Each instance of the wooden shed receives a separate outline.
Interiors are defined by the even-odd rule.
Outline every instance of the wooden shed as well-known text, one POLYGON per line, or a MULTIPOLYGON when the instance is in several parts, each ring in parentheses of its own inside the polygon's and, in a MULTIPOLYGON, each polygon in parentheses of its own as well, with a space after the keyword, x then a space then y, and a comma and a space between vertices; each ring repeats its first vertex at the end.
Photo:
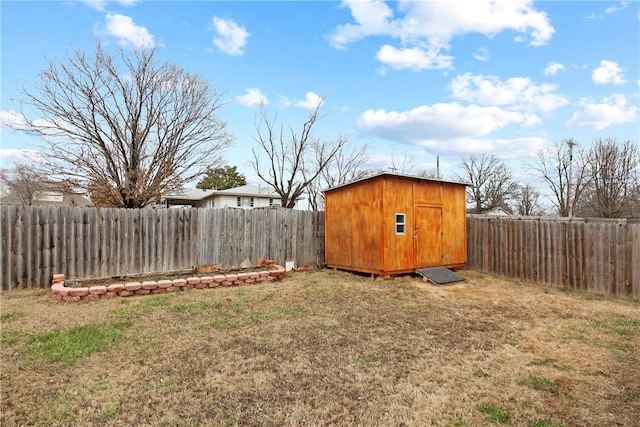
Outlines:
POLYGON ((329 189, 325 191, 325 261, 328 267, 387 276, 414 272, 417 268, 438 267, 456 268, 464 266, 467 260, 466 211, 466 184, 390 173, 382 173, 367 178, 329 189))

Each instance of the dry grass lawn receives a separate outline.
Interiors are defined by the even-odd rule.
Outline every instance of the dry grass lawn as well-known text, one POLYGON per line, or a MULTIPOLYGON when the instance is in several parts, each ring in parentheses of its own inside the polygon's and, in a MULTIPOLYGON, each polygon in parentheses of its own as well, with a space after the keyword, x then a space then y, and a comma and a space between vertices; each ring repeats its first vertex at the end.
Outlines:
POLYGON ((154 296, 65 304, 54 301, 45 290, 4 292, 1 296, 1 426, 31 425, 302 426, 477 426, 498 424, 520 426, 638 426, 640 418, 640 301, 604 297, 504 279, 471 271, 460 271, 467 281, 447 286, 435 286, 416 278, 382 281, 343 272, 321 271, 290 274, 284 282, 246 287, 198 290, 154 296))

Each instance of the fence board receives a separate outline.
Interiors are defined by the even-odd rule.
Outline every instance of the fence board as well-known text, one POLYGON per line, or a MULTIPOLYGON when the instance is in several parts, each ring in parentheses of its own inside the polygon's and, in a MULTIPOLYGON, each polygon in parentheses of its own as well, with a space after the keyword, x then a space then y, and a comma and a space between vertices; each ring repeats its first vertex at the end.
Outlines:
POLYGON ((493 217, 471 214, 468 218, 468 267, 491 273, 497 273, 547 284, 585 290, 596 293, 640 297, 640 222, 636 220, 608 220, 573 218, 518 217, 497 219, 493 217))

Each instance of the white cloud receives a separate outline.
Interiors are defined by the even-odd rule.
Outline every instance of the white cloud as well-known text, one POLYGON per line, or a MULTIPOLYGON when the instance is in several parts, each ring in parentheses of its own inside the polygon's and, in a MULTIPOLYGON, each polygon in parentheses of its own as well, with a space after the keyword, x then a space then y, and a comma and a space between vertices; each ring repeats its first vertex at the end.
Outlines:
POLYGON ((122 46, 127 46, 132 45, 136 47, 149 48, 156 46, 154 35, 153 37, 144 26, 139 26, 134 23, 131 17, 119 14, 114 14, 108 13, 105 18, 105 25, 103 30, 98 30, 108 36, 114 37, 118 39, 118 43, 122 46))
POLYGON ((368 110, 362 113, 357 120, 357 126, 363 133, 377 137, 412 144, 418 144, 422 141, 431 140, 442 140, 460 138, 485 136, 494 131, 512 124, 524 124, 532 119, 521 113, 507 111, 498 107, 490 106, 485 107, 474 105, 465 106, 455 103, 441 103, 428 106, 420 106, 410 110, 401 112, 381 110, 368 110))
POLYGON ((216 34, 213 40, 214 45, 218 47, 222 52, 231 55, 242 55, 244 52, 244 48, 250 35, 244 27, 240 26, 231 19, 226 19, 215 16, 212 18, 213 24, 213 28, 216 34))
POLYGON ((488 105, 503 106, 508 106, 516 110, 549 112, 568 104, 568 99, 564 96, 556 93, 557 85, 544 83, 539 85, 524 77, 515 77, 502 81, 495 76, 474 75, 470 73, 458 76, 452 80, 449 87, 452 93, 452 97, 456 99, 488 105))
POLYGON ((235 98, 238 103, 245 106, 253 106, 263 104, 267 105, 268 101, 266 96, 257 88, 247 88, 244 95, 239 95, 235 98))
POLYGON ((484 48, 480 48, 473 54, 473 58, 479 61, 484 62, 488 60, 489 58, 489 53, 488 49, 484 48))
POLYGON ((18 163, 31 163, 38 162, 42 160, 42 153, 38 151, 34 150, 18 149, 9 148, 7 149, 0 149, 0 167, 11 167, 18 163))
POLYGON ((627 0, 623 0, 620 2, 620 6, 610 6, 605 9, 602 13, 598 15, 594 15, 594 14, 588 16, 587 19, 599 19, 605 16, 605 15, 612 14, 621 10, 624 10, 631 2, 627 0))
POLYGON ((305 96, 305 101, 300 101, 295 103, 295 106, 304 108, 309 110, 313 110, 317 107, 323 103, 324 99, 320 96, 312 92, 307 92, 305 96))
POLYGON ((0 125, 2 128, 16 130, 22 130, 26 129, 26 124, 23 116, 19 114, 12 110, 2 110, 0 113, 0 125))
POLYGON ((638 106, 628 106, 626 97, 621 94, 614 94, 609 97, 603 98, 600 103, 594 102, 590 99, 584 97, 581 101, 582 110, 575 113, 572 117, 566 124, 567 127, 592 128, 596 130, 601 130, 616 125, 638 121, 638 106))
POLYGON ((282 95, 279 95, 278 104, 282 107, 288 107, 292 105, 293 105, 293 101, 287 97, 282 95))
POLYGON ((93 9, 100 11, 105 11, 107 4, 112 3, 117 3, 123 6, 133 6, 138 0, 121 0, 117 1, 101 0, 84 0, 83 2, 93 9))
POLYGON ((592 79, 594 83, 599 84, 623 84, 626 82, 623 77, 623 71, 616 62, 606 60, 602 60, 599 67, 593 70, 592 75, 592 79))
POLYGON ((501 158, 507 160, 528 157, 546 146, 546 139, 538 137, 521 137, 523 138, 505 139, 479 138, 461 138, 451 141, 443 142, 439 142, 441 151, 446 153, 463 155, 475 153, 490 153, 495 154, 501 158))
POLYGON ((381 47, 376 56, 379 61, 395 69, 410 69, 416 71, 421 71, 427 69, 447 69, 452 68, 452 64, 453 56, 441 55, 438 50, 433 49, 425 50, 419 47, 397 49, 389 45, 385 45, 381 47))
POLYGON ((555 31, 549 21, 547 14, 536 10, 531 0, 489 0, 459 1, 401 1, 397 3, 397 18, 387 3, 380 0, 346 0, 342 4, 350 9, 354 22, 337 26, 328 37, 330 43, 337 48, 345 48, 348 44, 370 36, 389 36, 399 40, 402 47, 383 46, 378 53, 378 60, 391 56, 392 63, 403 65, 394 68, 410 68, 418 71, 428 68, 450 68, 452 57, 444 56, 440 53, 450 49, 450 41, 453 37, 473 33, 479 33, 491 37, 503 31, 508 30, 529 35, 531 45, 537 46, 547 44, 555 31), (426 58, 431 58, 432 67, 416 66, 414 64, 424 64, 426 58), (404 57, 397 59, 400 54, 408 54, 409 58, 404 57), (416 59, 422 51, 424 58, 416 59), (447 60, 433 60, 442 56, 447 60))
POLYGON ((349 24, 339 25, 329 37, 330 43, 337 48, 344 48, 348 44, 371 35, 399 35, 397 25, 391 19, 393 16, 393 12, 383 0, 345 0, 342 5, 349 8, 356 24, 349 24))
POLYGON ((547 66, 544 71, 544 75, 555 75, 560 71, 564 71, 565 69, 564 65, 551 61, 547 66))

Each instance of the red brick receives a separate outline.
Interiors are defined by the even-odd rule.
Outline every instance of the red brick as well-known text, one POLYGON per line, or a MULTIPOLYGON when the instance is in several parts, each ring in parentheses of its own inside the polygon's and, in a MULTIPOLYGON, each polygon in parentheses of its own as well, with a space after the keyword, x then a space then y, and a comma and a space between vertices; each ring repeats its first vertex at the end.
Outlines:
POLYGON ((167 289, 168 288, 155 288, 157 289, 152 289, 151 292, 153 294, 159 294, 166 293, 167 289))
POLYGON ((52 294, 61 295, 63 296, 68 295, 71 289, 66 287, 62 284, 57 284, 52 286, 51 291, 52 289, 52 294))
POLYGON ((134 293, 133 291, 123 290, 117 293, 121 297, 127 297, 133 295, 134 293))
POLYGON ((213 280, 216 282, 224 282, 226 280, 226 276, 224 275, 217 275, 213 277, 213 280))
POLYGON ((243 283, 247 284, 251 284, 256 282, 256 279, 248 278, 250 279, 245 280, 245 282, 243 283))
POLYGON ((226 287, 234 285, 233 284, 233 282, 227 280, 227 281, 222 282, 221 285, 226 287))
POLYGON ((157 288, 158 286, 156 281, 146 281, 142 283, 142 289, 152 290, 157 288))
POLYGON ((238 278, 236 274, 228 274, 230 275, 226 275, 225 281, 232 282, 234 282, 238 278))
POLYGON ((151 291, 148 289, 139 289, 134 292, 137 295, 146 295, 150 293, 151 291))
POLYGON ((180 288, 172 286, 168 288, 166 288, 166 292, 176 292, 180 290, 180 288))
POLYGON ((237 280, 241 281, 245 281, 246 280, 249 278, 249 274, 247 273, 239 273, 237 276, 237 280))
POLYGON ((156 283, 158 284, 158 288, 168 288, 172 286, 173 284, 174 283, 170 280, 160 280, 156 283))
POLYGON ((142 288, 142 284, 139 282, 130 282, 125 284, 125 290, 130 291, 136 291, 141 289, 142 288))
POLYGON ((106 293, 107 291, 107 287, 105 286, 92 286, 94 287, 90 287, 89 290, 90 294, 94 295, 101 295, 106 293))
POLYGON ((184 279, 174 279, 173 282, 173 286, 178 287, 183 287, 188 282, 184 279))
POLYGON ((215 288, 220 286, 222 284, 219 282, 213 281, 209 283, 208 282, 208 287, 211 288, 215 288))
POLYGON ((106 293, 99 296, 103 299, 105 299, 117 297, 117 293, 115 292, 106 292, 106 293))
POLYGON ((57 283, 64 282, 65 280, 65 275, 63 274, 53 274, 52 279, 52 283, 57 283))
POLYGON ((107 291, 110 292, 119 292, 125 290, 125 285, 121 283, 117 283, 115 284, 111 284, 107 286, 107 291))
POLYGON ((70 288, 69 295, 74 297, 76 296, 80 297, 84 296, 89 295, 89 289, 85 287, 81 287, 83 288, 70 288))
POLYGON ((253 273, 249 273, 249 278, 252 279, 256 279, 261 275, 257 272, 251 272, 253 273))
POLYGON ((208 287, 206 283, 198 283, 193 286, 197 289, 203 289, 208 287))
POLYGON ((182 288, 184 290, 189 290, 194 288, 194 286, 189 284, 185 284, 182 288))
POLYGON ((201 281, 199 277, 190 277, 185 280, 187 280, 187 284, 191 285, 195 285, 200 283, 200 281, 201 281))
POLYGON ((213 282, 214 278, 210 276, 200 277, 200 283, 209 284, 213 282))

